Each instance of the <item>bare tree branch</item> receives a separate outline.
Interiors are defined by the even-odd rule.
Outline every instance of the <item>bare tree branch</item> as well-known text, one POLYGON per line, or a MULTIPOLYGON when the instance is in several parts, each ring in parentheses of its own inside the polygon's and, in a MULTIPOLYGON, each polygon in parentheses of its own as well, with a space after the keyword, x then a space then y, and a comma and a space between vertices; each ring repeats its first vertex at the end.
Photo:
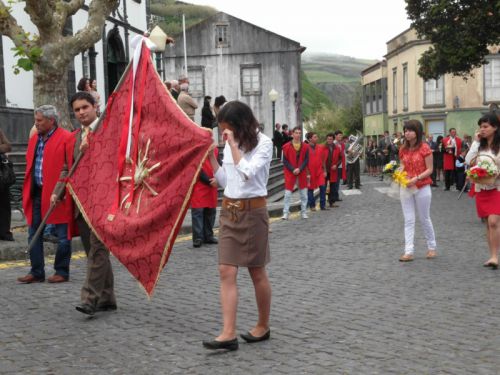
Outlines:
POLYGON ((4 35, 10 38, 13 42, 16 47, 19 47, 23 45, 27 38, 25 30, 20 26, 10 12, 10 8, 6 6, 2 0, 0 0, 0 34, 4 35))
POLYGON ((71 54, 75 55, 93 46, 100 37, 102 32, 102 27, 104 24, 107 16, 118 7, 120 0, 92 0, 89 6, 88 14, 89 14, 87 23, 84 28, 77 32, 74 36, 65 38, 63 48, 67 48, 71 54))
POLYGON ((53 23, 53 16, 55 11, 55 7, 52 1, 52 7, 48 0, 25 0, 26 5, 24 9, 26 13, 30 16, 30 18, 33 23, 37 27, 40 32, 40 38, 44 39, 46 35, 42 32, 47 28, 51 27, 53 23))
POLYGON ((85 2, 84 0, 72 0, 68 2, 63 2, 62 5, 66 12, 67 17, 69 17, 75 14, 78 10, 82 8, 85 2))

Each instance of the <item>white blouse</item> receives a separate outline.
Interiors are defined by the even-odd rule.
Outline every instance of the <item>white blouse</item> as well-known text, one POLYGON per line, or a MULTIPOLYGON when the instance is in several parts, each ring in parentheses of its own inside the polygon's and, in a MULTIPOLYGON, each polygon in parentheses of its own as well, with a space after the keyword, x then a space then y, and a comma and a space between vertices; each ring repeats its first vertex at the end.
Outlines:
POLYGON ((224 188, 224 196, 233 199, 241 199, 267 196, 267 184, 269 176, 269 172, 273 151, 273 144, 270 138, 261 133, 258 133, 258 144, 251 152, 243 153, 238 165, 234 165, 230 145, 226 142, 223 153, 223 165, 215 172, 215 177, 219 185, 224 188))
MULTIPOLYGON (((470 165, 471 161, 478 155, 480 142, 474 141, 471 146, 471 147, 466 156, 465 160, 468 165, 470 165)), ((500 191, 500 174, 496 179, 494 185, 475 184, 475 191, 484 190, 490 190, 496 188, 500 191)), ((480 159, 482 155, 486 155, 491 156, 495 161, 498 169, 500 172, 500 152, 496 155, 490 150, 481 150, 478 158, 480 159)))

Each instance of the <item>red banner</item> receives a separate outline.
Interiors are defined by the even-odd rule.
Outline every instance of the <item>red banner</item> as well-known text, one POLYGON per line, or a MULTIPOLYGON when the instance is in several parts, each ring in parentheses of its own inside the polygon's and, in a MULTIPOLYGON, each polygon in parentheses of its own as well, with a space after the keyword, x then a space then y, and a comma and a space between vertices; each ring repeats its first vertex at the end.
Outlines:
POLYGON ((69 180, 68 186, 83 215, 98 237, 141 284, 150 296, 153 291, 161 271, 167 263, 173 245, 189 205, 189 199, 198 174, 213 141, 210 132, 194 124, 182 111, 169 93, 152 65, 149 49, 143 45, 135 81, 131 156, 126 160, 124 152, 128 137, 131 92, 133 83, 133 69, 129 69, 120 88, 113 94, 106 110, 106 116, 101 127, 91 137, 88 148, 74 174, 69 180))

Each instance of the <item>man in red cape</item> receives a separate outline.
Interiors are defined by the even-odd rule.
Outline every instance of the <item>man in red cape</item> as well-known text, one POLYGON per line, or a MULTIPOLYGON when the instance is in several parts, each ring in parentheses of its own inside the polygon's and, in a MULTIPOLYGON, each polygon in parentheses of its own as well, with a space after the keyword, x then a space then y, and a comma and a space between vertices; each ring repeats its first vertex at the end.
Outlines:
POLYGON ((173 245, 189 204, 190 195, 198 174, 213 142, 210 132, 194 124, 178 107, 153 67, 149 51, 144 42, 139 59, 135 60, 136 67, 127 70, 118 88, 109 99, 103 124, 89 139, 89 146, 75 172, 68 182, 68 187, 86 220, 98 238, 143 286, 148 295, 152 294, 160 273, 167 262, 173 245), (129 124, 131 111, 134 116, 129 124))
POLYGON ((309 162, 308 166, 310 174, 310 178, 308 184, 308 206, 312 211, 316 211, 316 200, 314 194, 315 189, 319 188, 320 204, 320 210, 326 210, 326 182, 325 178, 326 176, 325 161, 326 154, 324 146, 318 143, 319 138, 316 132, 309 132, 305 135, 309 143, 309 162))
POLYGON ((297 184, 299 190, 301 203, 301 215, 302 219, 307 219, 307 176, 309 172, 307 168, 309 160, 309 146, 305 143, 301 141, 302 131, 300 127, 295 127, 292 132, 293 139, 283 146, 283 158, 285 185, 285 189, 283 213, 282 219, 288 221, 291 196, 296 184, 297 184))
POLYGON ((462 141, 456 134, 456 128, 450 128, 449 135, 443 139, 443 146, 445 150, 443 157, 443 168, 445 176, 445 190, 449 191, 454 179, 456 181, 455 174, 455 161, 460 153, 462 145, 462 141))

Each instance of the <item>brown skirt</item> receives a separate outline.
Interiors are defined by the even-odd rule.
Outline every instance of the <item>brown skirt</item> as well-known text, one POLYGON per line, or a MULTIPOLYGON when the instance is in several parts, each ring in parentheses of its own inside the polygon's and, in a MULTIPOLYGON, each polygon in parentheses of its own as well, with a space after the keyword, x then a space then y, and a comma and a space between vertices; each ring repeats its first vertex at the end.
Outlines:
POLYGON ((229 210, 223 208, 220 215, 219 244, 218 256, 219 255, 218 263, 223 264, 246 267, 261 267, 266 265, 270 260, 270 253, 268 237, 269 229, 269 218, 266 206, 258 208, 240 211, 237 212, 237 221, 232 221, 233 218, 229 210))

